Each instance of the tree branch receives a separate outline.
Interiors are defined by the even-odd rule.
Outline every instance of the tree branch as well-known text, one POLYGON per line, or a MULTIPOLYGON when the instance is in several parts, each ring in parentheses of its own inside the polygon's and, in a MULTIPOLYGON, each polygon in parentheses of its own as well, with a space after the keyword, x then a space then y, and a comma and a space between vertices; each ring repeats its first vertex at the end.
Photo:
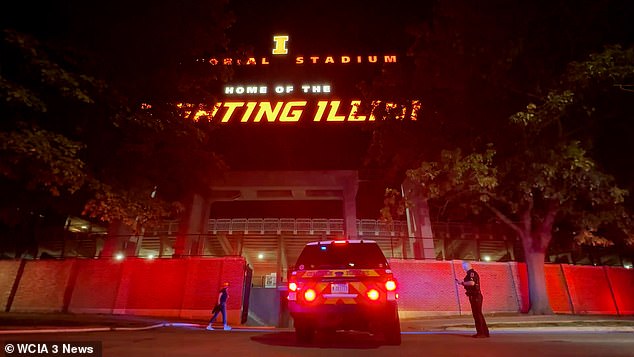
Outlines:
POLYGON ((516 224, 503 213, 499 210, 493 206, 485 202, 485 206, 491 210, 500 220, 515 231, 521 236, 524 234, 518 225, 516 224))
POLYGON ((617 87, 622 90, 628 92, 634 92, 634 85, 628 84, 614 84, 613 86, 617 87))

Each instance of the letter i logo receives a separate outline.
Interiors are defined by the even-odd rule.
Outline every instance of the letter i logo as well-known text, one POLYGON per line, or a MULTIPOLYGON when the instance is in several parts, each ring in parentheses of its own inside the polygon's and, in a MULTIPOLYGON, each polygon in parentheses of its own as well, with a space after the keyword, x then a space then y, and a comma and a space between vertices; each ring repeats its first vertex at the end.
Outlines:
POLYGON ((287 45, 289 39, 289 35, 275 35, 273 38, 274 43, 274 47, 272 51, 272 54, 277 55, 284 54, 288 54, 288 50, 287 45))

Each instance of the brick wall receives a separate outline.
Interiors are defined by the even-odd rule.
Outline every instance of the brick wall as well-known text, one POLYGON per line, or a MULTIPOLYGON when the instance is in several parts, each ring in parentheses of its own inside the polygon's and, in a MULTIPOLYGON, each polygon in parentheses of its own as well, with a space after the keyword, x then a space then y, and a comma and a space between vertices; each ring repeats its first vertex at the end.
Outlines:
POLYGON ((400 317, 414 316, 424 312, 433 312, 433 314, 459 314, 459 307, 457 303, 457 296, 462 293, 456 288, 453 275, 451 262, 401 260, 392 259, 390 263, 398 284, 399 304, 400 317))
POLYGON ((68 284, 70 279, 73 266, 77 260, 62 260, 64 261, 50 260, 27 261, 24 267, 24 271, 20 280, 11 309, 12 312, 62 312, 64 309, 64 300, 68 284))
POLYGON ((115 308, 120 309, 134 311, 144 310, 145 314, 164 316, 177 316, 180 308, 184 292, 188 261, 183 259, 170 260, 156 259, 151 260, 139 258, 135 259, 127 259, 122 262, 124 271, 127 277, 126 281, 128 285, 123 293, 124 289, 120 289, 115 308))
POLYGON ((604 267, 608 277, 620 314, 627 314, 634 315, 634 275, 632 271, 624 268, 604 267))
POLYGON ((604 267, 582 266, 562 265, 574 310, 575 313, 588 314, 616 314, 616 307, 604 267))
POLYGON ((508 263, 511 273, 511 277, 513 280, 515 294, 518 301, 519 312, 526 313, 529 311, 530 305, 529 297, 528 278, 528 274, 526 265, 522 263, 512 262, 508 263))
MULTIPOLYGON (((461 265, 461 261, 420 261, 391 259, 390 264, 398 283, 399 303, 399 312, 402 318, 430 315, 443 315, 470 314, 470 305, 463 287, 455 284, 455 279, 462 281, 465 275, 461 265)), ((527 284, 523 290, 517 270, 517 263, 473 263, 473 267, 480 275, 482 292, 484 296, 483 308, 484 312, 519 312, 523 300, 528 301, 527 284), (526 291, 526 298, 518 298, 518 292, 526 291)))
MULTIPOLYGON (((602 314, 617 314, 617 306, 619 314, 634 314, 634 271, 622 268, 546 264, 545 269, 547 291, 553 311, 559 313, 602 314)), ((462 287, 455 286, 454 278, 463 280, 464 276, 460 261, 420 261, 392 259, 390 263, 395 276, 399 283, 399 312, 402 318, 431 315, 456 314, 470 314, 470 305, 462 287)), ((474 262, 473 266, 479 273, 481 280, 481 287, 484 298, 483 309, 484 313, 527 312, 529 308, 528 277, 525 263, 512 262, 506 263, 488 263, 474 262)))
MULTIPOLYGON (((149 260, 137 258, 128 258, 122 261, 106 259, 92 260, 83 259, 27 261, 11 308, 11 312, 55 312, 131 314, 150 316, 180 316, 190 318, 207 319, 217 299, 220 285, 225 281, 230 283, 230 296, 227 306, 229 324, 240 324, 245 262, 243 258, 189 259, 161 259, 149 260)), ((0 261, 0 285, 3 289, 2 304, 6 306, 20 262, 16 261, 0 261)))
POLYGON ((108 314, 113 313, 114 303, 121 280, 122 264, 113 260, 90 260, 77 260, 76 267, 78 271, 68 309, 72 313, 101 313, 108 314))
POLYGON ((211 309, 215 304, 218 298, 219 290, 224 282, 229 282, 229 296, 227 304, 227 308, 228 320, 233 324, 238 324, 241 317, 241 312, 245 262, 243 258, 223 258, 225 259, 203 260, 190 260, 185 285, 182 307, 180 311, 180 316, 187 318, 209 318, 211 309))
POLYGON ((206 319, 210 318, 210 312, 217 300, 221 284, 226 281, 230 283, 230 295, 227 305, 228 321, 232 324, 239 324, 241 315, 242 303, 242 289, 244 278, 245 262, 243 258, 213 258, 211 259, 169 259, 163 260, 127 259, 122 265, 122 277, 118 291, 113 312, 117 314, 127 314, 153 316, 178 316, 187 318, 206 319))
POLYGON ((561 265, 545 265, 545 272, 546 284, 550 305, 554 312, 559 313, 572 313, 572 308, 564 273, 561 265))
MULTIPOLYGON (((23 271, 9 311, 22 312, 55 312, 133 314, 207 319, 214 304, 221 284, 226 281, 230 283, 230 295, 228 303, 229 323, 239 325, 242 308, 245 260, 239 257, 226 258, 162 259, 149 260, 132 258, 119 262, 107 259, 92 260, 84 259, 25 261, 23 271)), ((634 314, 634 271, 622 268, 558 265, 545 265, 547 289, 554 312, 567 313, 634 314)), ((464 274, 459 261, 421 261, 392 259, 390 262, 399 286, 399 310, 402 318, 430 315, 470 314, 470 308, 463 287, 455 285, 454 279, 463 280, 464 274)), ((526 268, 524 263, 485 263, 474 262, 473 266, 480 274, 484 300, 483 309, 485 313, 498 312, 526 312, 528 308, 528 286, 526 268)), ((0 304, 6 308, 20 265, 20 261, 0 261, 0 304)))
POLYGON ((5 311, 16 277, 20 265, 20 261, 14 260, 2 260, 0 263, 0 305, 1 311, 5 311))
MULTIPOLYGON (((516 285, 511 267, 508 263, 479 263, 473 262, 473 268, 480 274, 481 286, 481 290, 484 297, 483 304, 483 311, 490 312, 518 312, 520 307, 517 294, 516 285)), ((464 309, 470 312, 470 306, 463 287, 459 286, 461 289, 461 301, 464 305, 464 309)), ((462 269, 460 262, 455 264, 455 269, 459 280, 463 280, 466 275, 462 269)))

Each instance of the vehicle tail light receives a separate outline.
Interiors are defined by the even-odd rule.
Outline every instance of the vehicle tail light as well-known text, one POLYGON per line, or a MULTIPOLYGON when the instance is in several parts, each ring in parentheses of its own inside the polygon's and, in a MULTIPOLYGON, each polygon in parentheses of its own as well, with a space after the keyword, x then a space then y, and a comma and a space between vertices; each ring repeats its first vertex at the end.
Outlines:
POLYGON ((386 301, 395 301, 398 299, 398 295, 396 292, 397 285, 395 280, 390 279, 385 282, 385 286, 387 291, 386 301))
POLYGON ((306 301, 311 302, 315 300, 316 298, 316 292, 312 289, 307 289, 304 293, 304 298, 306 301))
POLYGON ((377 290, 373 289, 372 289, 367 292, 368 299, 375 301, 379 299, 379 293, 377 290))
POLYGON ((293 292, 295 292, 297 289, 297 284, 294 282, 290 282, 288 286, 289 290, 293 292))

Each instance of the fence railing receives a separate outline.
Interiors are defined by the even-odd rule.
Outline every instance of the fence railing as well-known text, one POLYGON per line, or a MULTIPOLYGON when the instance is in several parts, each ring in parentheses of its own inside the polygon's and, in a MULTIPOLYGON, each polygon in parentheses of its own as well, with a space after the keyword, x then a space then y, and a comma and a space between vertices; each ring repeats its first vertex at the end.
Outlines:
MULTIPOLYGON (((224 233, 231 234, 239 233, 244 234, 281 234, 320 235, 324 234, 329 235, 344 234, 345 228, 344 219, 276 218, 236 218, 232 219, 209 219, 208 232, 212 234, 224 233)), ((396 221, 389 223, 377 220, 363 219, 357 221, 357 231, 360 236, 407 236, 408 232, 406 222, 402 221, 396 221)))
MULTIPOLYGON (((207 232, 191 235, 199 248, 195 254, 209 256, 222 256, 239 244, 245 251, 255 246, 260 249, 263 244, 274 252, 279 238, 283 239, 288 249, 300 247, 302 242, 320 239, 336 239, 345 233, 344 219, 306 218, 235 218, 231 219, 209 219, 207 232)), ((107 240, 115 238, 120 239, 128 255, 144 257, 151 256, 169 258, 175 253, 175 245, 179 230, 179 221, 166 221, 161 224, 138 235, 116 237, 103 233, 71 232, 61 235, 45 235, 38 239, 38 250, 26 255, 15 252, 15 257, 39 258, 46 257, 98 257, 101 250, 107 240)), ((475 224, 432 222, 436 259, 442 260, 459 259, 468 259, 498 261, 523 260, 522 250, 515 233, 500 224, 475 224)), ((409 245, 414 244, 409 238, 407 223, 403 221, 395 221, 389 224, 379 220, 361 219, 356 221, 359 238, 376 240, 388 257, 396 258, 411 257, 409 245)), ((593 247, 548 252, 550 262, 601 265, 631 265, 631 253, 593 247)), ((14 252, 4 251, 3 257, 13 257, 14 252)), ((288 250, 287 255, 293 255, 288 250)))

